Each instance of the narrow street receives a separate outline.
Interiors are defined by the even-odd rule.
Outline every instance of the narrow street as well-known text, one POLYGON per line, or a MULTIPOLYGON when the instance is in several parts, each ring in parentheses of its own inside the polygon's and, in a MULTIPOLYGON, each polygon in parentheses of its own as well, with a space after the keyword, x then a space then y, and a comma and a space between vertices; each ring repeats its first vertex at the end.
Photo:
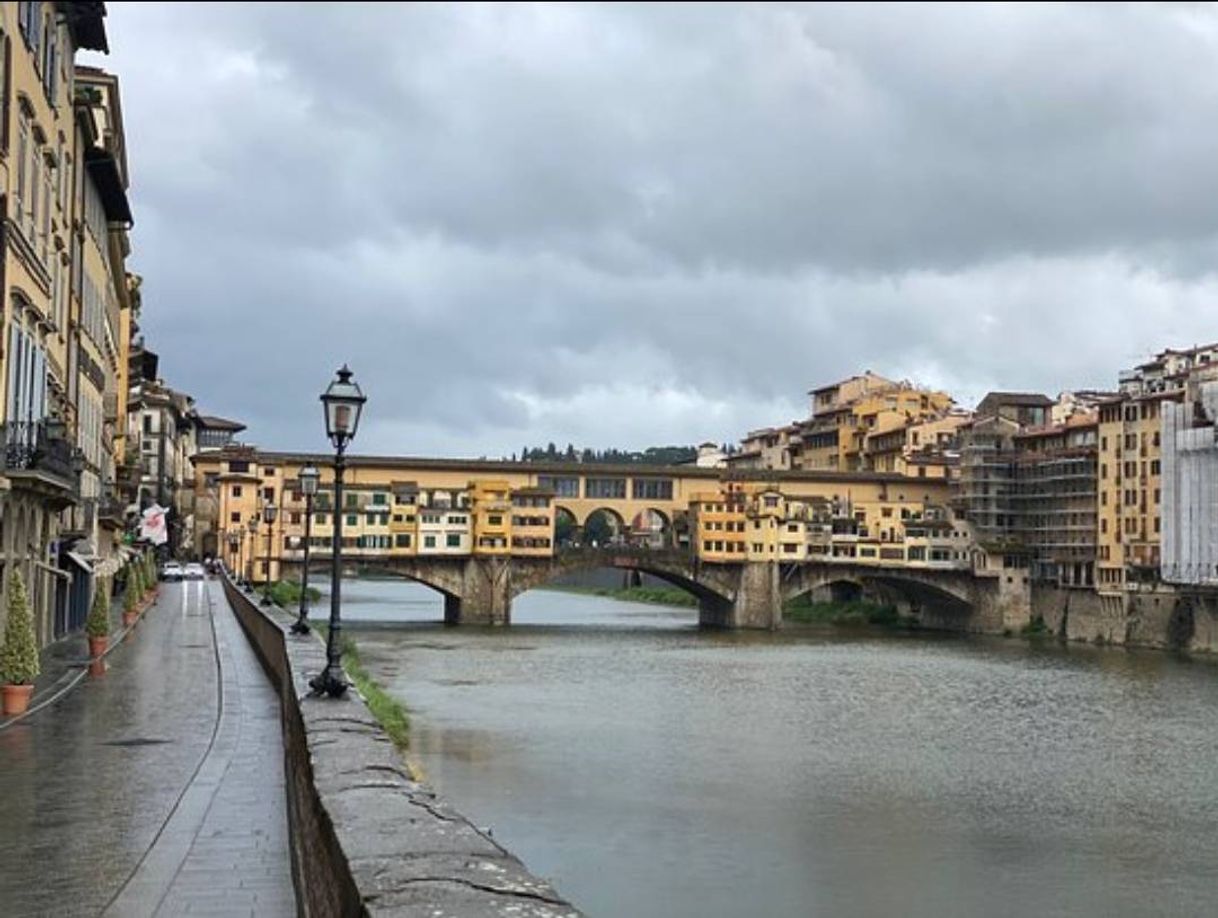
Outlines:
POLYGON ((7 789, 0 797, 0 853, 7 867, 0 874, 0 915, 291 915, 296 911, 289 856, 278 700, 217 584, 196 581, 162 585, 160 598, 125 644, 107 658, 108 673, 85 681, 54 704, 0 732, 0 777, 7 789))

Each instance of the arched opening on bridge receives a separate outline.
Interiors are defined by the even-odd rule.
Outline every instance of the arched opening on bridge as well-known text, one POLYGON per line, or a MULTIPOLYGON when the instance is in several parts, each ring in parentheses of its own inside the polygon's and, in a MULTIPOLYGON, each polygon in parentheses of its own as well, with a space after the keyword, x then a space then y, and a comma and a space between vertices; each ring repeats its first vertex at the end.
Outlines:
MULTIPOLYGON (((342 572, 341 614, 344 622, 363 623, 426 624, 433 625, 451 620, 456 614, 459 602, 456 596, 439 585, 398 570, 361 568, 354 564, 346 564, 342 572)), ((315 624, 325 623, 330 613, 331 562, 328 557, 322 561, 309 561, 309 587, 318 591, 319 597, 310 602, 309 619, 315 624)), ((299 567, 289 577, 299 579, 299 567)))
POLYGON ((659 510, 649 508, 638 513, 632 518, 628 535, 628 541, 631 546, 642 548, 662 549, 671 546, 672 526, 667 516, 659 510))
POLYGON ((566 507, 559 505, 555 511, 555 543, 557 548, 561 550, 578 545, 581 540, 581 529, 574 513, 566 507))
POLYGON ((952 618, 967 615, 973 610, 968 601, 946 590, 927 583, 901 577, 879 575, 868 579, 868 587, 882 596, 886 596, 896 605, 900 613, 921 619, 924 623, 933 624, 938 617, 952 618))
POLYGON ((600 508, 589 513, 582 528, 582 547, 598 548, 624 545, 628 530, 625 521, 620 514, 610 508, 600 508))

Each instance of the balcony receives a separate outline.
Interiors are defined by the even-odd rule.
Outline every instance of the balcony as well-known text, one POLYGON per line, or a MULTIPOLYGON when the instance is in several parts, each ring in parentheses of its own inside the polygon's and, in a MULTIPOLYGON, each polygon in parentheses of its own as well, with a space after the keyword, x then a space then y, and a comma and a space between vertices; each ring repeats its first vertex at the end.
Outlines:
POLYGON ((0 441, 3 445, 0 456, 4 471, 16 488, 24 488, 43 494, 57 511, 77 502, 79 495, 79 456, 68 438, 64 426, 60 421, 46 420, 34 422, 13 422, 0 425, 0 441))
POLYGON ((125 525, 126 509, 125 504, 117 497, 112 494, 101 497, 98 503, 98 520, 101 526, 114 530, 122 529, 125 525))

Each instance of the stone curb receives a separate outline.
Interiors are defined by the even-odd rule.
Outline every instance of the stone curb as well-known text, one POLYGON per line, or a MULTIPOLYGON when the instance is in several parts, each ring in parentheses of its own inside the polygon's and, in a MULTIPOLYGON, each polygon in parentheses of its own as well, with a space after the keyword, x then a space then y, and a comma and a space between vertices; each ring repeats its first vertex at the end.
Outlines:
POLYGON ((306 916, 373 916, 391 918, 420 915, 563 917, 580 915, 549 883, 530 874, 523 863, 412 777, 394 745, 354 689, 337 699, 312 695, 307 680, 325 667, 325 651, 313 634, 293 635, 288 630, 294 618, 276 607, 259 607, 225 578, 225 593, 281 696, 294 871, 301 913, 306 916))

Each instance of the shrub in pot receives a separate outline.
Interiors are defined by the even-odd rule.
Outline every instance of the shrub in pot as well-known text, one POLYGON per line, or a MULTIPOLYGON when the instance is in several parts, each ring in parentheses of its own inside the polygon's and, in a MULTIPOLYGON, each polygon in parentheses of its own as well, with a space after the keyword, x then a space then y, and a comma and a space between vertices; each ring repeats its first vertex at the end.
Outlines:
POLYGON ((3 712, 7 715, 23 714, 28 706, 34 682, 41 670, 36 636, 24 582, 19 569, 15 569, 11 575, 8 604, 8 613, 3 643, 0 647, 0 691, 3 697, 3 712))

